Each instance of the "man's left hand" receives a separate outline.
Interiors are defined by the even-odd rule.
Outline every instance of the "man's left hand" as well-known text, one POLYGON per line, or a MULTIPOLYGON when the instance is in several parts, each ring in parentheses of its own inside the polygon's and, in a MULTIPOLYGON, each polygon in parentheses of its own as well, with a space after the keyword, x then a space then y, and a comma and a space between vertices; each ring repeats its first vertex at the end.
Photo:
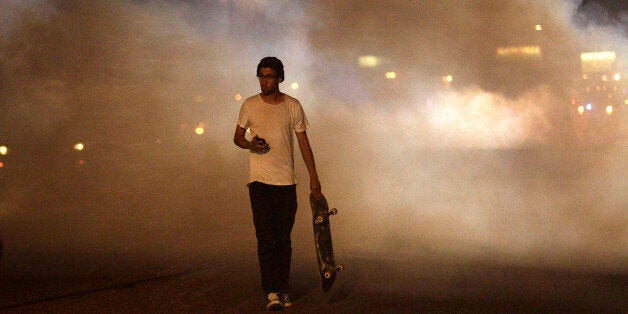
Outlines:
POLYGON ((318 178, 314 177, 315 178, 310 178, 310 188, 311 192, 314 196, 316 200, 321 200, 323 197, 323 195, 321 191, 321 186, 319 181, 318 178))

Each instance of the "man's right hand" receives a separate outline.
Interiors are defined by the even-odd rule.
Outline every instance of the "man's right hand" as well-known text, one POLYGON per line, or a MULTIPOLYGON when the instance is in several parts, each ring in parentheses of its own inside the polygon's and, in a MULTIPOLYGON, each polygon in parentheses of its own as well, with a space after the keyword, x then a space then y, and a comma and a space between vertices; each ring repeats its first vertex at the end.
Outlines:
POLYGON ((255 136, 251 142, 251 150, 260 153, 267 153, 270 149, 270 148, 267 142, 262 138, 257 137, 259 136, 255 136))

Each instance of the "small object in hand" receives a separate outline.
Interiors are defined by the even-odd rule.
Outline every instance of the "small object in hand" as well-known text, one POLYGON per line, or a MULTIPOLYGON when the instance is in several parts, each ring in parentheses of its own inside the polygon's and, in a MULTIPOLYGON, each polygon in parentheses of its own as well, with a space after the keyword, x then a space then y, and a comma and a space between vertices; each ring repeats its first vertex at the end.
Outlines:
MULTIPOLYGON (((254 139, 256 143, 256 144, 261 145, 267 145, 267 144, 264 138, 261 138, 256 136, 254 139)), ((268 145, 264 150, 260 151, 263 153, 267 152, 271 149, 270 148, 268 145)))

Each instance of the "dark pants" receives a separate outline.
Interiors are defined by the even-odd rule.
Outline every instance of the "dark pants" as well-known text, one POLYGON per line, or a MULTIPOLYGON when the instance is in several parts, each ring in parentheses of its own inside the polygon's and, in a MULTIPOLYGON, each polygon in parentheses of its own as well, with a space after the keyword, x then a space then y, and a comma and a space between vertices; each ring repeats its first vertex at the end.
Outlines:
POLYGON ((289 287, 289 280, 292 248, 291 247, 291 232, 294 224, 297 207, 296 185, 284 186, 269 185, 258 182, 249 183, 249 192, 258 246, 258 254, 261 273, 262 287, 266 294, 273 292, 287 292, 289 287))

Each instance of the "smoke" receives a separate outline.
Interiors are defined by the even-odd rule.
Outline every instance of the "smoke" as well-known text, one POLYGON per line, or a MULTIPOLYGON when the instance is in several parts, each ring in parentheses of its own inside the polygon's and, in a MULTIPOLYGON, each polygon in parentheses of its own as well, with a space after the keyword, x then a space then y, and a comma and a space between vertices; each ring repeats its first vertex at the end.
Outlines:
MULTIPOLYGON (((178 260, 181 256, 254 251, 254 235, 246 191, 247 155, 231 143, 241 99, 259 91, 253 72, 260 58, 273 54, 284 61, 287 77, 281 89, 301 100, 311 124, 310 134, 325 195, 342 213, 333 219, 337 253, 411 256, 438 255, 564 266, 603 267, 626 271, 626 146, 623 141, 594 148, 579 145, 569 120, 568 91, 579 78, 579 52, 589 49, 614 49, 625 56, 627 46, 617 25, 573 26, 578 3, 567 1, 415 1, 357 2, 320 1, 304 3, 289 1, 86 1, 3 1, 0 5, 0 144, 9 147, 0 185, 0 216, 5 248, 2 268, 17 272, 49 267, 22 262, 34 256, 48 264, 73 265, 72 256, 93 255, 104 260, 178 260), (498 46, 537 45, 543 46, 542 58, 506 61, 494 57, 498 46), (375 69, 358 67, 358 56, 375 55, 381 61, 375 69), (86 145, 81 153, 71 149, 78 141, 86 145), (396 72, 396 79, 386 79, 385 72, 396 72), (204 126, 202 136, 193 133, 198 126, 204 126), (442 81, 448 74, 454 78, 450 83, 442 81), (65 262, 52 261, 67 255, 65 262)), ((307 172, 297 162, 301 203, 294 237, 311 244, 307 198, 307 172)))

